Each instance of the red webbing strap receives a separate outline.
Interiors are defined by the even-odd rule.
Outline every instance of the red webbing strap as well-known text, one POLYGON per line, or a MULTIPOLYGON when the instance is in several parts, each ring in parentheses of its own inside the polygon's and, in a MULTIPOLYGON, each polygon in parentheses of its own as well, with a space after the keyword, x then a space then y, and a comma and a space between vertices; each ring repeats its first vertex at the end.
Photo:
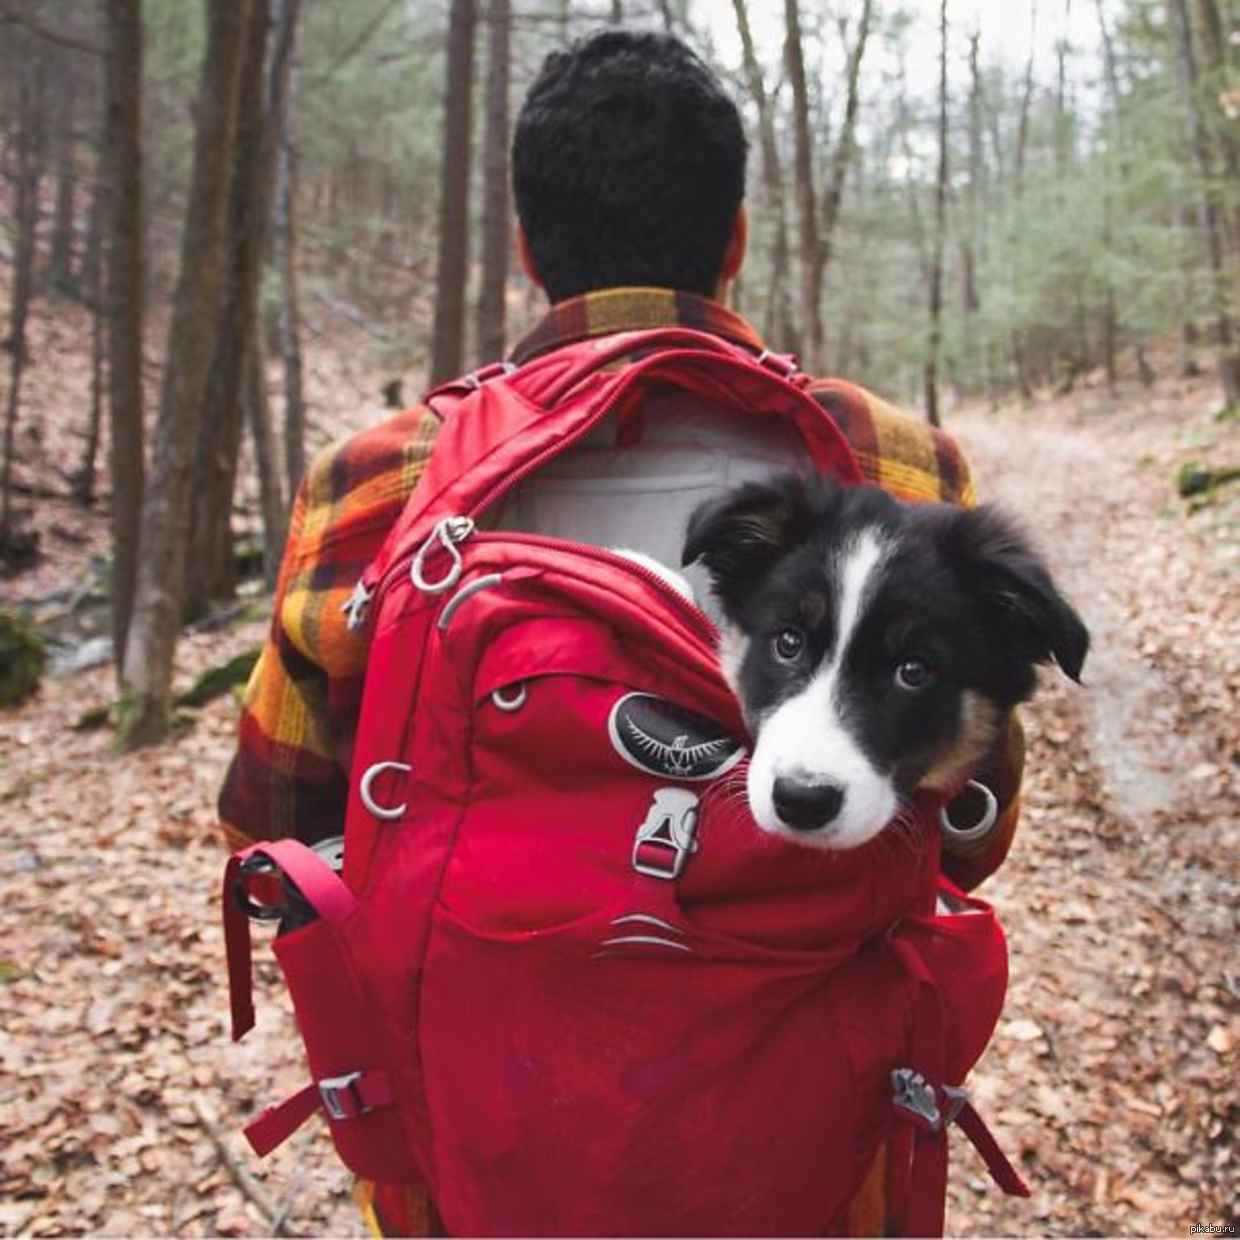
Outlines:
POLYGON ((309 1084, 282 1102, 267 1108, 243 1130, 257 1156, 263 1157, 284 1142, 318 1109, 325 1109, 336 1122, 353 1119, 393 1102, 393 1093, 386 1074, 378 1070, 371 1070, 309 1084), (330 1092, 330 1106, 325 1100, 324 1095, 330 1092))
POLYGON ((224 875, 222 897, 222 912, 229 981, 232 1033, 233 1041, 239 1040, 254 1026, 255 1016, 252 991, 252 944, 249 918, 238 901, 236 892, 237 884, 242 880, 241 863, 250 850, 230 856, 224 875))
POLYGON ((283 1101, 264 1110, 259 1117, 245 1127, 244 1133, 251 1146, 260 1158, 265 1156, 295 1132, 321 1105, 321 1098, 317 1084, 312 1082, 283 1101))
POLYGON ((1031 1196, 1030 1189, 1005 1155, 982 1118, 972 1105, 966 1100, 955 1117, 956 1122, 982 1157, 992 1178, 1006 1194, 1027 1198, 1031 1196))
POLYGON ((340 878, 309 848, 294 839, 260 843, 231 856, 225 870, 222 898, 222 911, 228 968, 233 1041, 239 1040, 253 1027, 255 1017, 252 993, 252 944, 249 919, 235 897, 236 886, 242 879, 241 863, 256 855, 267 857, 295 883, 307 903, 326 921, 339 923, 356 908, 356 898, 340 878))
MULTIPOLYGON (((941 1123, 936 1127, 917 1124, 913 1126, 912 1162, 902 1232, 910 1236, 942 1236, 945 1225, 945 1203, 947 1179, 947 1152, 946 1125, 941 1123)), ((904 966, 917 979, 918 987, 915 1004, 912 1055, 913 1067, 933 1085, 941 1081, 944 1057, 941 997, 921 959, 907 943, 897 943, 896 948, 904 966)), ((935 1089, 936 1098, 942 1092, 935 1089)))
POLYGON ((912 1158, 908 1172, 890 1181, 889 1215, 899 1221, 901 1234, 911 1236, 936 1236, 944 1234, 947 1175, 947 1128, 955 1121, 982 1157, 994 1181, 1009 1195, 1030 1197, 1030 1190, 998 1145, 992 1133, 961 1091, 945 1089, 941 1084, 944 1064, 943 1019, 941 997, 927 966, 910 943, 894 938, 890 943, 898 959, 917 984, 911 1054, 913 1066, 931 1087, 940 1118, 938 1124, 923 1122, 900 1106, 895 1109, 912 1131, 912 1158))
POLYGON ((755 360, 750 352, 710 333, 682 327, 663 327, 641 330, 622 331, 595 341, 590 349, 576 349, 577 359, 557 380, 554 386, 539 397, 545 408, 551 408, 589 376, 634 353, 657 349, 690 348, 731 357, 742 357, 750 361, 755 360))

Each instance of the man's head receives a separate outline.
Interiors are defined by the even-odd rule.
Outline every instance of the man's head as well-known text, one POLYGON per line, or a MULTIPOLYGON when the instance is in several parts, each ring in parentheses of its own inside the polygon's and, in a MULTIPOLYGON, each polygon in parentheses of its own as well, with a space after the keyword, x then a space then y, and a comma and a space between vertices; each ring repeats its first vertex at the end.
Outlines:
POLYGON ((633 285, 670 287, 712 297, 739 265, 744 245, 744 223, 737 218, 744 194, 746 141, 737 109, 706 65, 681 41, 664 34, 607 30, 548 57, 526 98, 517 123, 513 147, 513 175, 516 203, 529 258, 552 303, 599 288, 633 285))

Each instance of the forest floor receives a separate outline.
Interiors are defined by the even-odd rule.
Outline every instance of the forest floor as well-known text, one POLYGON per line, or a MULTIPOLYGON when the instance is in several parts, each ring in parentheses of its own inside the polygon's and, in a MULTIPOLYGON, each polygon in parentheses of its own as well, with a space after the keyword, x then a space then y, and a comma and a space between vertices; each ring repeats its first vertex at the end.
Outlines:
MULTIPOLYGON (((1025 714, 1030 747, 1024 822, 1008 864, 982 890, 1001 912, 1012 948, 1012 981, 1004 1019, 970 1086, 976 1102, 1033 1187, 1031 1202, 999 1197, 965 1141, 955 1143, 947 1226, 953 1234, 1174 1235, 1240 1218, 1240 956, 1240 486, 1191 516, 1173 491, 1173 472, 1187 459, 1234 465, 1240 458, 1240 424, 1214 420, 1214 383, 1166 380, 1150 391, 1127 385, 1116 399, 1100 384, 1030 407, 949 415, 972 457, 982 493, 1021 513, 1094 632, 1083 689, 1046 674, 1043 692, 1025 714)), ((213 800, 232 747, 237 705, 225 697, 200 710, 173 743, 125 758, 114 757, 107 732, 73 730, 84 711, 113 697, 112 670, 105 666, 46 682, 36 698, 0 718, 0 1235, 359 1235, 364 1229, 322 1126, 313 1123, 260 1164, 237 1131, 248 1116, 303 1084, 300 1051, 274 961, 257 945, 258 1028, 238 1046, 229 1043, 219 899, 223 854, 213 829, 213 800)), ((55 556, 38 571, 0 585, 0 605, 77 580, 88 549, 107 541, 99 519, 46 499, 39 508, 55 556)), ((261 640, 262 621, 186 636, 177 655, 181 680, 261 640)))

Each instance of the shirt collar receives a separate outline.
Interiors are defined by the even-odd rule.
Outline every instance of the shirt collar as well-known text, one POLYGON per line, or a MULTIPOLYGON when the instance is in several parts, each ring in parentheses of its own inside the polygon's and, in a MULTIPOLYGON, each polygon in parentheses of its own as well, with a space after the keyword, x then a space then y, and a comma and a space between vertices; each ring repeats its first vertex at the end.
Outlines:
POLYGON ((577 341, 624 331, 643 330, 668 326, 681 326, 711 333, 758 352, 764 348, 761 338, 745 319, 719 302, 687 292, 647 287, 624 287, 595 291, 555 304, 540 322, 515 345, 510 354, 511 362, 521 364, 540 354, 577 341))

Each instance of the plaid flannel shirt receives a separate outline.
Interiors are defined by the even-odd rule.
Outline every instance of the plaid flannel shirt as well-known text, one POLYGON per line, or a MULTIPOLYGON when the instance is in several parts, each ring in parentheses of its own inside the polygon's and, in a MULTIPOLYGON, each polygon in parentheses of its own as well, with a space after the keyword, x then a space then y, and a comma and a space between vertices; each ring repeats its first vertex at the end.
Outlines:
MULTIPOLYGON (((367 647, 365 634, 348 631, 342 607, 420 478, 441 423, 425 405, 398 414, 325 450, 312 464, 296 498, 287 546, 278 580, 271 631, 245 693, 236 752, 218 803, 223 830, 232 845, 291 836, 310 842, 340 833, 344 819, 351 754, 363 687, 367 647)), ((837 380, 815 381, 808 390, 838 423, 853 449, 865 478, 903 500, 974 504, 975 498, 966 463, 951 438, 857 387, 837 380)), ((516 364, 570 342, 617 332, 678 325, 711 332, 760 353, 764 344, 747 322, 719 303, 685 293, 656 289, 611 289, 559 303, 511 353, 516 364)), ((999 797, 1001 812, 996 828, 969 851, 944 855, 944 869, 958 884, 970 889, 999 866, 1009 848, 1018 814, 1024 742, 1015 716, 982 775, 999 797)))

